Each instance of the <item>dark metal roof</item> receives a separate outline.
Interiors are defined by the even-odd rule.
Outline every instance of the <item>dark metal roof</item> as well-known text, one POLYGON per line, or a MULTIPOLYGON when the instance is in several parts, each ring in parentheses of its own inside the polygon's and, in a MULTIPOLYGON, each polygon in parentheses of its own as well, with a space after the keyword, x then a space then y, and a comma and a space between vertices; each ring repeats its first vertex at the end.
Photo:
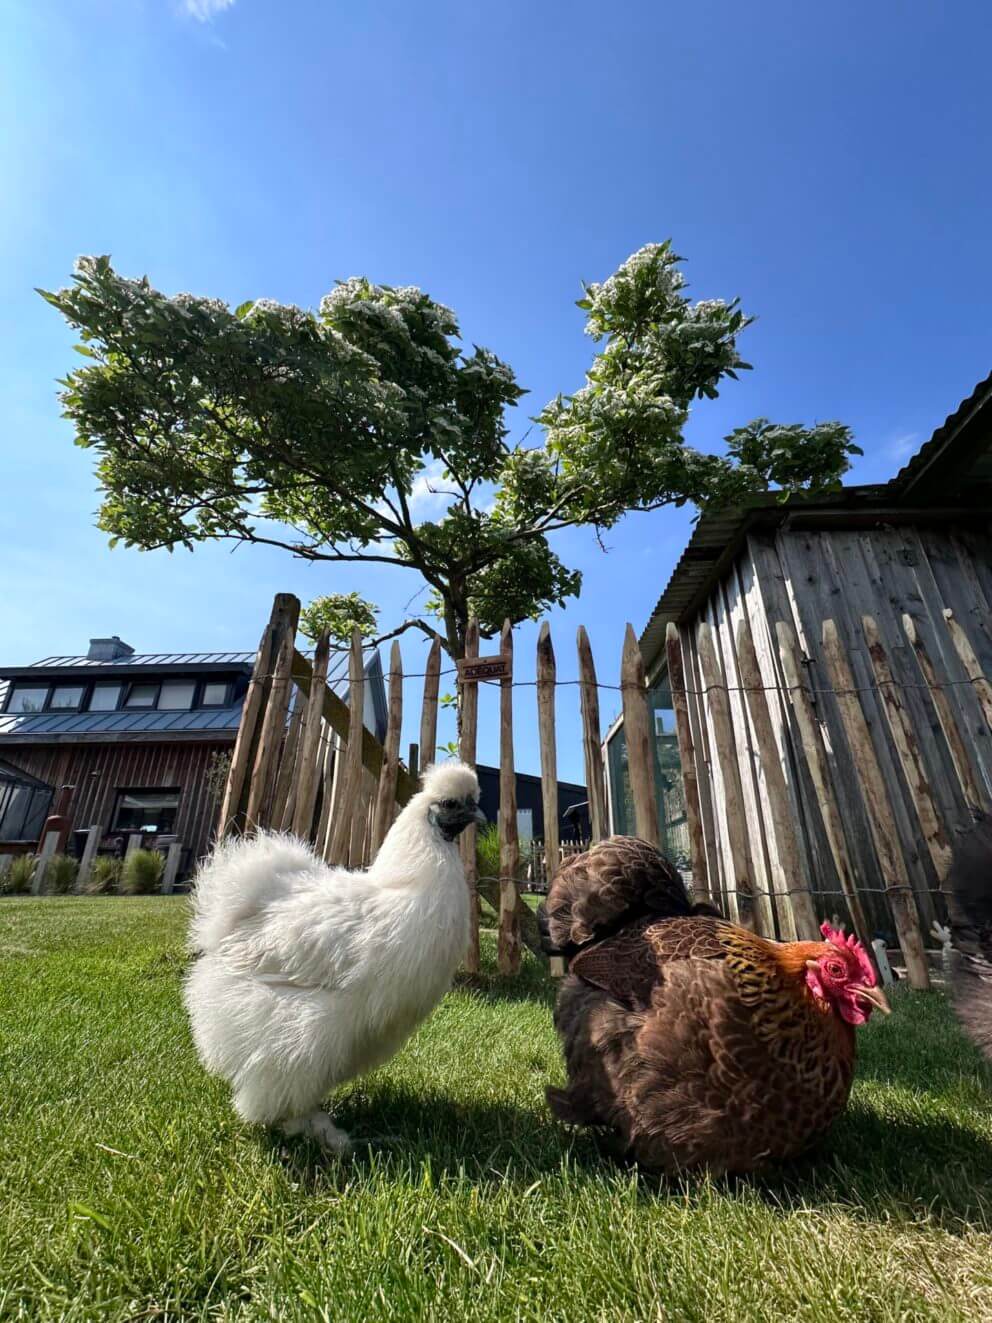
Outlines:
MULTIPOLYGON (((142 739, 179 739, 232 740, 238 729, 243 699, 223 708, 197 708, 181 711, 126 709, 109 712, 50 712, 0 715, 0 743, 12 744, 142 739)), ((250 672, 255 653, 229 653, 221 654, 157 654, 106 663, 88 662, 89 671, 98 670, 100 677, 117 678, 122 670, 132 673, 137 662, 142 674, 175 674, 174 658, 183 658, 181 666, 194 670, 202 658, 224 658, 215 668, 221 670, 243 669, 250 672), (168 659, 155 664, 150 657, 168 659)), ((6 669, 3 674, 11 679, 35 678, 48 685, 85 658, 49 658, 35 667, 6 669), (38 677, 37 670, 44 670, 48 673, 38 677)), ((365 672, 372 685, 372 695, 377 713, 384 707, 382 669, 377 648, 365 653, 365 672)), ((348 694, 347 653, 331 655, 327 684, 346 702, 348 694)), ((0 681, 0 710, 4 703, 8 685, 0 681)))
POLYGON ((909 519, 922 515, 950 517, 967 509, 988 508, 992 500, 992 373, 954 411, 893 479, 886 484, 851 486, 827 497, 811 498, 800 495, 783 500, 773 495, 759 495, 740 505, 701 514, 692 535, 639 639, 648 673, 656 671, 664 648, 667 625, 688 619, 732 561, 749 531, 784 523, 848 525, 861 519, 909 519))
POLYGON ((106 668, 111 666, 131 669, 142 666, 218 664, 229 665, 252 665, 255 656, 254 652, 205 652, 201 653, 180 653, 134 654, 109 661, 92 659, 86 656, 54 656, 43 658, 32 665, 37 668, 106 668))

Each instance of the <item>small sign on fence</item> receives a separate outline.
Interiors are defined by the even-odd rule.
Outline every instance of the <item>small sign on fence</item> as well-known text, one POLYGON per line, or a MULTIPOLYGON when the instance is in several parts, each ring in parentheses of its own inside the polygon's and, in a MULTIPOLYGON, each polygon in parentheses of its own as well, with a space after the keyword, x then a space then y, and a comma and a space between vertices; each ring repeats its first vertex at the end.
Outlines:
POLYGON ((512 659, 502 654, 496 656, 479 658, 470 660, 462 659, 457 662, 461 683, 477 683, 481 681, 512 679, 512 659))

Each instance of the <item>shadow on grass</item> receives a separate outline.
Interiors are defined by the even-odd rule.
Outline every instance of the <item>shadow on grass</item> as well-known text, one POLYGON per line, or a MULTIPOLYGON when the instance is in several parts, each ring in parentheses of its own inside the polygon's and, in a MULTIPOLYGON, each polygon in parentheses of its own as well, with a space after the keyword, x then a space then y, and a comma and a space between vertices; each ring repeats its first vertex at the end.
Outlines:
POLYGON ((543 967, 535 959, 527 959, 519 974, 512 976, 504 976, 490 970, 484 970, 477 974, 468 974, 463 971, 456 975, 452 989, 457 992, 468 992, 487 1002, 496 1003, 531 1002, 553 1008, 557 991, 543 967))
MULTIPOLYGON (((522 1190, 541 1177, 569 1170, 569 1180, 600 1180, 630 1165, 615 1156, 610 1138, 560 1126, 544 1108, 531 1110, 511 1104, 454 1101, 396 1089, 379 1091, 371 1098, 354 1095, 344 1098, 334 1117, 355 1139, 355 1153, 343 1163, 308 1142, 263 1138, 305 1189, 337 1186, 377 1171, 396 1178, 429 1165, 434 1179, 463 1177, 480 1187, 509 1184, 522 1190)), ((964 1219, 992 1228, 992 1142, 941 1116, 912 1123, 883 1115, 868 1104, 856 1102, 824 1141, 803 1160, 755 1176, 719 1178, 714 1188, 729 1196, 750 1193, 783 1212, 839 1209, 869 1221, 883 1221, 897 1211, 900 1216, 927 1215, 951 1233, 961 1232, 964 1219)), ((706 1176, 692 1175, 676 1180, 643 1171, 638 1177, 642 1197, 649 1200, 696 1193, 709 1184, 706 1176)))

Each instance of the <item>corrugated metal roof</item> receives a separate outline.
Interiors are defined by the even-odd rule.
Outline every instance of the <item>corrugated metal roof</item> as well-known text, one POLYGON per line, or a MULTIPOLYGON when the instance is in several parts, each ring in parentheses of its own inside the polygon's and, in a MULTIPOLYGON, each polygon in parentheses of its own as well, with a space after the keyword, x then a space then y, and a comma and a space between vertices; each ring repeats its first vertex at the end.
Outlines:
MULTIPOLYGON (((992 373, 990 373, 957 407, 934 432, 892 480, 892 486, 908 490, 932 472, 935 464, 947 458, 947 452, 964 427, 975 419, 980 412, 992 402, 992 373)), ((992 422, 985 436, 986 441, 992 442, 992 422)))
POLYGON ((34 668, 95 668, 140 666, 218 664, 245 665, 254 662, 255 652, 216 652, 212 653, 180 653, 134 654, 109 660, 95 660, 85 656, 50 656, 31 664, 34 668))
MULTIPOLYGON (((198 708, 180 711, 125 709, 109 712, 50 712, 19 714, 0 714, 0 740, 15 736, 20 743, 33 738, 42 741, 57 738, 64 740, 85 739, 91 736, 103 739, 117 735, 124 739, 139 735, 181 736, 187 738, 202 733, 205 738, 222 737, 237 731, 242 705, 240 701, 225 708, 198 708)), ((162 666, 176 665, 176 658, 190 663, 219 661, 226 664, 254 663, 255 653, 209 654, 154 654, 132 657, 129 662, 155 666, 153 658, 162 666)), ((346 702, 348 695, 348 654, 331 654, 327 684, 346 702)), ((83 658, 48 658, 37 664, 39 669, 56 670, 76 667, 83 658)), ((370 677, 378 667, 381 682, 381 666, 377 649, 371 648, 365 651, 365 671, 370 677)), ((88 663, 92 668, 119 668, 120 661, 88 663)), ((0 710, 4 704, 9 683, 0 680, 0 710)), ((51 685, 57 677, 45 675, 44 682, 51 685)))

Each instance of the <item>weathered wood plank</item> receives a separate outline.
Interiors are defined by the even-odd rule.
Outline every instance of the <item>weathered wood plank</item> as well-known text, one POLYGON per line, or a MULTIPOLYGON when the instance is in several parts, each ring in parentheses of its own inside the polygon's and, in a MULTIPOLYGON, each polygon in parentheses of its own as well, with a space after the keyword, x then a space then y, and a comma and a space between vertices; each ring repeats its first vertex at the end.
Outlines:
POLYGON ((871 829, 911 986, 918 989, 928 989, 930 982, 924 944, 910 882, 882 773, 855 686, 853 676, 834 620, 824 619, 822 639, 827 666, 848 741, 852 751, 867 809, 871 829))
POLYGON ((965 799, 974 813, 984 808, 984 797, 975 778, 967 750, 959 730, 951 704, 944 690, 933 661, 922 639, 912 616, 907 613, 903 615, 903 625, 906 635, 915 654, 945 737, 965 799))
MULTIPOLYGON (((460 837, 460 848, 469 896, 469 942, 465 957, 465 970, 472 974, 478 973, 480 968, 479 909, 477 854, 477 827, 471 823, 460 837)), ((461 760, 473 768, 477 760, 478 684, 462 684, 460 688, 461 708, 460 752, 461 760)), ((471 617, 466 628, 465 645, 465 657, 467 661, 475 660, 479 654, 479 633, 477 620, 471 617)))
MULTIPOLYGON (((758 929, 762 921, 754 893, 743 799, 739 776, 739 766, 734 746, 731 719, 724 678, 719 668, 711 627, 707 622, 701 622, 697 634, 698 653, 702 679, 706 692, 706 703, 713 726, 715 753, 721 765, 725 811, 724 821, 732 869, 727 888, 737 920, 746 927, 758 929)), ((770 919, 766 902, 764 920, 767 925, 770 919)))
POLYGON ((585 627, 580 625, 577 632, 577 643, 583 747, 591 826, 591 838, 593 842, 601 841, 606 834, 608 822, 601 742, 600 712, 596 672, 591 647, 585 627))
POLYGON ((870 658, 893 740, 934 866, 938 881, 944 884, 952 859, 952 847, 932 796, 914 724, 904 703, 901 688, 896 682, 875 620, 869 615, 864 615, 862 622, 870 658))
POLYGON ((361 775, 363 766, 362 745, 364 698, 364 666, 361 634, 356 627, 353 634, 349 658, 349 737, 342 759, 341 783, 337 791, 333 817, 330 826, 329 861, 334 864, 346 864, 349 856, 352 820, 361 790, 361 775))
POLYGON ((838 879, 842 887, 855 933, 864 944, 870 943, 872 932, 863 908, 831 780, 830 770, 816 717, 800 668, 798 640, 792 625, 785 621, 777 621, 776 628, 779 650, 786 683, 789 689, 807 767, 811 776, 838 879))
POLYGON ((652 721, 649 710, 644 663, 633 627, 627 623, 621 666, 621 682, 624 725, 630 781, 637 835, 658 848, 662 847, 655 786, 652 721))
POLYGON ((763 777, 774 839, 773 884, 781 903, 777 908, 785 940, 815 940, 818 935, 817 917, 805 872, 795 827, 795 819, 781 762, 780 750, 774 733, 762 676, 752 638, 746 623, 742 620, 738 625, 737 642, 738 663, 755 733, 760 773, 763 777))
POLYGON ((291 697, 292 709, 282 748, 269 815, 269 822, 272 829, 288 830, 289 822, 284 820, 289 808, 291 814, 292 806, 290 802, 297 768, 297 760, 306 708, 306 699, 299 690, 291 697))
MULTIPOLYGON (((350 727, 349 706, 329 687, 325 685, 322 708, 324 720, 339 737, 344 744, 348 744, 350 727)), ((372 732, 362 726, 362 763, 377 778, 381 772, 384 753, 383 747, 372 732)), ((313 670, 310 661, 297 651, 293 659, 292 679, 309 696, 313 670)), ((417 776, 400 767, 397 780, 397 800, 400 805, 405 804, 418 791, 417 776)))
POLYGON ((697 765, 697 779, 709 889, 715 905, 719 908, 728 906, 728 895, 723 855, 718 842, 714 801, 715 770, 713 763, 695 634, 691 627, 682 627, 679 631, 687 684, 687 706, 697 765))
POLYGON ((441 649, 440 640, 436 638, 432 642, 425 667, 423 699, 420 728, 420 757, 422 770, 426 770, 436 760, 439 692, 439 679, 441 659, 441 649))
POLYGON ((288 705, 291 688, 291 672, 300 607, 299 599, 289 594, 279 594, 276 599, 271 620, 276 640, 271 681, 264 713, 260 721, 260 734, 250 777, 245 815, 246 828, 265 826, 268 820, 269 798, 273 768, 285 736, 288 705))
POLYGON ((992 730, 992 686, 986 678, 968 635, 955 617, 951 608, 945 608, 943 613, 952 641, 973 688, 986 721, 992 730))
MULTIPOLYGON (((500 683, 500 798, 499 821, 500 851, 500 920, 498 936, 498 967, 501 974, 516 974, 520 966, 520 926, 517 910, 518 900, 519 849, 513 739, 512 678, 504 678, 500 683)), ((504 624, 501 635, 501 655, 512 658, 513 650, 512 627, 508 619, 504 624)))
POLYGON ((275 598, 270 619, 263 630, 244 703, 222 803, 218 829, 221 836, 234 832, 244 832, 248 785, 260 734, 260 722, 265 710, 271 681, 271 672, 276 642, 276 621, 283 618, 286 608, 283 594, 275 598))
POLYGON ((710 891, 699 792, 699 779, 689 713, 683 653, 678 628, 669 620, 666 630, 666 652, 668 676, 675 716, 682 774, 683 790, 689 834, 694 897, 699 902, 712 902, 715 898, 710 891))
POLYGON ((299 762, 300 771, 291 829, 296 836, 306 840, 311 838, 318 783, 321 771, 321 741, 323 698, 329 662, 330 642, 328 633, 323 633, 317 641, 314 659, 310 691, 308 695, 304 731, 299 762))
MULTIPOLYGON (((544 830, 544 858, 547 886, 550 887, 559 866, 558 786, 555 720, 556 662, 549 624, 544 620, 539 631, 536 662, 538 721, 544 830)), ((564 962, 555 957, 551 962, 553 975, 559 977, 565 974, 564 962)))
POLYGON ((374 854, 378 852, 393 822, 396 808, 396 792, 399 770, 399 753, 402 723, 403 669, 401 652, 398 640, 394 640, 391 648, 390 661, 387 728, 385 736, 383 764, 378 783, 373 821, 372 849, 374 854))

